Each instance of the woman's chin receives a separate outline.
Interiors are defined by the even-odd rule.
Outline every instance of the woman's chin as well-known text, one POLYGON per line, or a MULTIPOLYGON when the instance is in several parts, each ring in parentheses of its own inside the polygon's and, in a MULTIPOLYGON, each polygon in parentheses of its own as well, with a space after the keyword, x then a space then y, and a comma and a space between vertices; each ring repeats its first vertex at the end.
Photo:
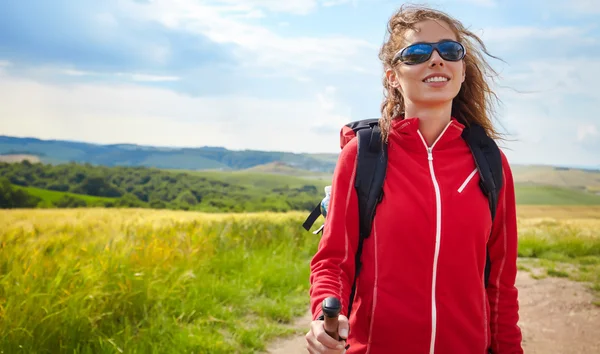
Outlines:
POLYGON ((419 99, 413 100, 412 101, 420 106, 438 106, 446 104, 451 105, 455 95, 447 93, 440 93, 434 94, 429 94, 425 95, 419 99))

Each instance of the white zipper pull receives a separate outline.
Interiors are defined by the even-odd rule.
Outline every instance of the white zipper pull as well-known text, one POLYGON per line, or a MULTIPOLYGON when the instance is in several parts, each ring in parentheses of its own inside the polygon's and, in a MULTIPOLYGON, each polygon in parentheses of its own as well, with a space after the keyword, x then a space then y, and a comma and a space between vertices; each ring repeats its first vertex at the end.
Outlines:
POLYGON ((431 161, 433 160, 432 149, 433 148, 429 147, 427 148, 428 154, 428 160, 431 161))

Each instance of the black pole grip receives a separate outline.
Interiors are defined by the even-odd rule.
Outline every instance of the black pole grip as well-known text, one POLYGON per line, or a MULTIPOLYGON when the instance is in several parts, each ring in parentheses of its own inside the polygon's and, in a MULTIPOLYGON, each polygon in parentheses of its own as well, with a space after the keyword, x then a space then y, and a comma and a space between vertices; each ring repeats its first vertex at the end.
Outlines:
POLYGON ((329 297, 324 299, 322 303, 322 309, 324 316, 324 328, 326 333, 330 336, 336 340, 340 340, 338 332, 338 317, 341 311, 341 304, 339 300, 335 297, 329 297))

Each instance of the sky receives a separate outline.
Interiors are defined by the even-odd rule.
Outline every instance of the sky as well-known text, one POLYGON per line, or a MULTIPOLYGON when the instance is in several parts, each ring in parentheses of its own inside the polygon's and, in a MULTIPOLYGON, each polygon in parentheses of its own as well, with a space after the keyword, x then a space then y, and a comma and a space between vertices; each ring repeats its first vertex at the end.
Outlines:
MULTIPOLYGON (((302 152, 339 152, 339 130, 346 122, 380 116, 382 66, 377 56, 384 37, 388 19, 403 2, 383 0, 64 0, 0 0, 0 135, 83 141, 95 143, 127 143, 161 146, 223 146, 230 149, 251 149, 302 152)), ((488 59, 499 74, 495 91, 503 103, 498 108, 498 125, 507 138, 500 144, 511 163, 545 164, 600 167, 600 0, 441 0, 422 3, 450 13, 482 38, 491 53, 503 60, 488 59)))

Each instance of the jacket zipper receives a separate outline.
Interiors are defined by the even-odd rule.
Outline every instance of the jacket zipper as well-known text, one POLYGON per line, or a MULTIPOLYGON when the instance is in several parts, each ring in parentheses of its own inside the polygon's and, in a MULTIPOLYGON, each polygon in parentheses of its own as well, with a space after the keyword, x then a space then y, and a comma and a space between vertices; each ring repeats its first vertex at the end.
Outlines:
POLYGON ((430 348, 430 354, 434 354, 435 350, 435 344, 437 325, 436 294, 437 270, 438 261, 440 249, 441 229, 441 218, 442 214, 441 203, 441 195, 439 185, 436 178, 433 163, 433 149, 436 144, 443 135, 452 122, 449 122, 445 128, 432 145, 431 147, 428 146, 420 131, 418 131, 427 150, 430 174, 434 188, 436 200, 436 205, 435 250, 433 264, 432 291, 431 294, 432 316, 432 324, 430 348))

